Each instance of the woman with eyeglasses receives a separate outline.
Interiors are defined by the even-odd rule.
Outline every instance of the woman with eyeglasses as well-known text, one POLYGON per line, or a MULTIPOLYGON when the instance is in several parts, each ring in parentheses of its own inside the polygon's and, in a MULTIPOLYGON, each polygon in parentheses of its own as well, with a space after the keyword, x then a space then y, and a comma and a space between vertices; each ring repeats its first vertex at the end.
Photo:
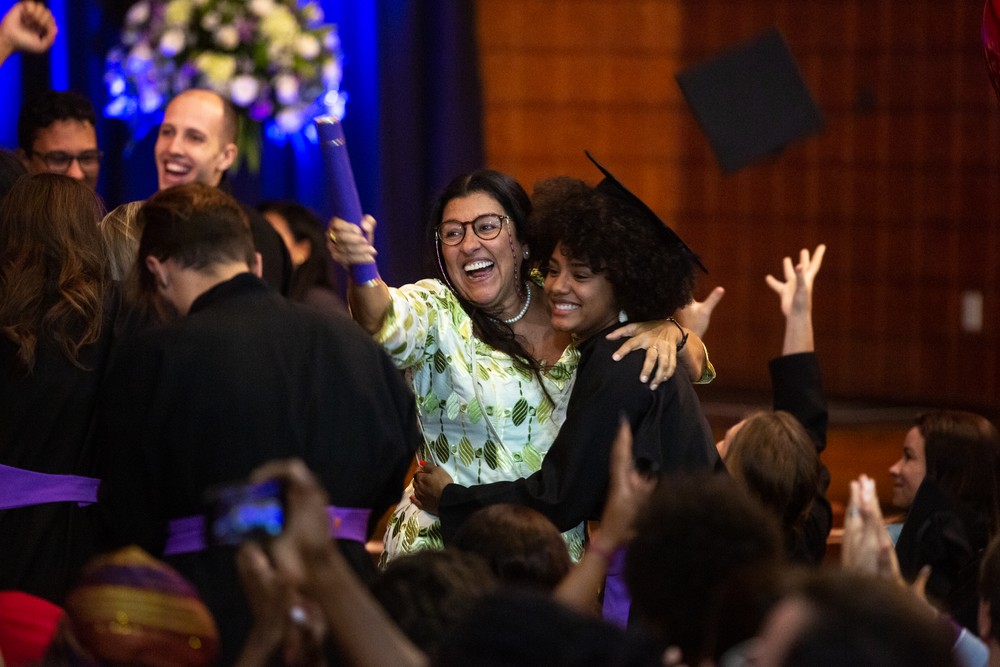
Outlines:
MULTIPOLYGON (((365 284, 350 283, 348 293, 352 316, 382 344, 398 366, 408 372, 415 395, 424 438, 423 459, 444 467, 458 483, 470 486, 525 477, 538 470, 563 421, 579 358, 569 333, 552 329, 539 285, 530 275, 531 251, 523 235, 532 203, 515 179, 495 171, 483 170, 457 177, 445 188, 432 212, 429 230, 437 260, 438 277, 393 289, 380 280, 365 284)), ((384 563, 398 555, 423 548, 443 547, 439 519, 413 505, 411 484, 390 519, 385 538, 384 563)), ((683 333, 673 321, 664 322, 624 342, 617 354, 621 356, 636 348, 647 349, 640 379, 654 388, 673 374, 683 333)), ((374 262, 374 220, 366 215, 361 228, 337 219, 331 224, 329 247, 334 260, 346 267, 374 262)), ((699 378, 706 368, 703 345, 698 341, 685 347, 683 358, 689 373, 699 378)), ((576 526, 565 534, 572 557, 577 560, 583 550, 583 526, 576 526)), ((629 335, 640 330, 635 324, 625 330, 629 335)))

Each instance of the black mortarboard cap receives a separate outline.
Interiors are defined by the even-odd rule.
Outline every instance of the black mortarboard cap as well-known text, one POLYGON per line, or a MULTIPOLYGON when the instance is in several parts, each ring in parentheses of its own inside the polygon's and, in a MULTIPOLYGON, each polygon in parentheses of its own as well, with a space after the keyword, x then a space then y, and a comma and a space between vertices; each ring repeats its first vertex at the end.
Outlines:
POLYGON ((605 176, 595 187, 595 190, 619 198, 640 212, 643 218, 654 224, 661 232, 667 242, 677 245, 692 258, 692 259, 706 274, 708 271, 699 258, 674 230, 659 218, 643 201, 624 186, 616 177, 594 158, 589 151, 585 151, 586 155, 605 176))
POLYGON ((709 141, 723 170, 730 173, 779 151, 792 142, 818 132, 823 128, 823 119, 803 80, 785 40, 776 27, 771 29, 707 61, 690 68, 676 75, 680 88, 709 141))

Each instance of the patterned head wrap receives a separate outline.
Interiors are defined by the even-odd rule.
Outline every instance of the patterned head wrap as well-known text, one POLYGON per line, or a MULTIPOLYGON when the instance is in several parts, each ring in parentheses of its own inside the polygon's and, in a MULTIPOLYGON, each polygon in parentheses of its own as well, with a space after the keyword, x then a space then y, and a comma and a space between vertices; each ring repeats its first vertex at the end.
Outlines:
POLYGON ((218 634, 214 620, 193 586, 174 570, 136 546, 94 559, 87 567, 80 584, 68 594, 65 605, 68 623, 79 642, 96 658, 102 661, 152 667, 185 666, 197 667, 214 664, 218 647, 218 634))

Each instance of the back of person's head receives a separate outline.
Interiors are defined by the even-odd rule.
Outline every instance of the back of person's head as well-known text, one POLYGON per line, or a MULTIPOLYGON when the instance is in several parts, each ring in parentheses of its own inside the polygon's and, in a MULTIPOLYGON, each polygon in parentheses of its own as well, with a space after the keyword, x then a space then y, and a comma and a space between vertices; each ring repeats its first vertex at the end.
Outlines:
POLYGON ((94 559, 85 569, 80 582, 67 596, 65 605, 67 638, 53 647, 55 652, 70 653, 82 651, 87 662, 77 661, 71 664, 101 664, 158 667, 170 665, 198 667, 214 664, 218 649, 218 633, 214 620, 193 586, 172 568, 137 547, 133 546, 94 559))
POLYGON ((911 667, 915 665, 932 665, 945 667, 955 664, 951 652, 952 639, 946 623, 936 618, 932 610, 909 591, 892 581, 839 570, 827 570, 806 574, 793 585, 790 592, 775 607, 758 641, 762 644, 755 648, 761 659, 753 663, 768 667, 807 665, 814 667, 911 667))
POLYGON ((18 123, 18 143, 20 148, 27 153, 32 152, 39 130, 46 128, 59 120, 76 120, 96 126, 96 115, 92 104, 85 96, 73 91, 54 91, 50 90, 28 100, 21 108, 18 123))
POLYGON ((480 509, 468 518, 457 531, 452 542, 455 548, 480 555, 485 558, 496 575, 503 584, 553 590, 569 571, 571 564, 566 544, 557 528, 544 515, 528 507, 509 504, 499 504, 480 509))
POLYGON ((981 564, 978 590, 980 607, 979 624, 979 632, 984 641, 992 641, 1000 642, 1000 536, 994 536, 984 553, 981 564), (989 626, 984 625, 984 621, 988 621, 989 626))
POLYGON ((775 515, 786 529, 797 530, 808 511, 816 494, 819 477, 819 458, 812 440, 799 421, 789 413, 782 411, 756 413, 748 417, 731 442, 725 460, 726 466, 731 475, 742 484, 775 515))
POLYGON ((405 634, 424 651, 432 655, 438 650, 447 632, 457 624, 482 597, 496 588, 497 582, 487 563, 479 556, 450 549, 442 551, 420 551, 394 559, 373 583, 371 589, 372 593, 405 634))
MULTIPOLYGON (((285 223, 294 243, 302 248, 289 247, 294 270, 288 296, 291 300, 302 301, 310 288, 317 287, 338 291, 332 263, 325 250, 324 223, 318 215, 308 208, 297 202, 284 200, 264 202, 258 205, 257 209, 274 225, 271 214, 277 214, 285 223)), ((276 231, 284 237, 282 230, 275 227, 276 231)))
MULTIPOLYGON (((138 254, 139 263, 151 255, 161 261, 172 259, 182 267, 199 271, 211 271, 215 265, 244 261, 249 267, 255 264, 255 252, 247 218, 240 206, 232 197, 219 189, 202 183, 190 183, 161 190, 144 203, 138 214, 138 223, 142 230, 138 254)), ((156 289, 154 277, 149 271, 142 271, 140 281, 144 292, 153 293, 156 289)))
POLYGON ((69 177, 48 173, 19 178, 0 203, 0 302, 0 330, 18 347, 17 364, 25 373, 33 369, 38 337, 50 338, 72 363, 83 367, 79 360, 81 347, 99 340, 108 275, 97 224, 104 212, 102 203, 91 189, 69 177))
POLYGON ((110 268, 111 275, 114 280, 124 280, 134 267, 138 251, 141 232, 137 220, 139 211, 143 205, 142 200, 123 204, 115 208, 104 217, 99 226, 110 268))
POLYGON ((638 636, 633 635, 591 616, 585 616, 560 604, 549 595, 521 589, 500 592, 486 597, 461 619, 445 641, 437 658, 431 663, 443 667, 474 665, 481 667, 512 667, 526 665, 543 665, 557 667, 583 667, 611 665, 619 667, 650 667, 663 664, 658 649, 638 636))
POLYGON ((632 600, 632 617, 663 647, 679 646, 688 665, 716 658, 736 644, 753 636, 773 599, 778 576, 783 563, 783 547, 778 524, 774 517, 728 476, 708 473, 664 476, 636 520, 636 535, 627 552, 625 574, 632 600))
POLYGON ((995 534, 1000 523, 1000 439, 996 428, 989 420, 975 413, 951 410, 939 410, 919 414, 915 423, 925 442, 926 478, 934 481, 938 487, 973 513, 981 523, 988 536, 995 534))
POLYGON ((27 171, 23 163, 13 151, 6 149, 0 149, 0 199, 1 201, 13 185, 20 177, 26 175, 27 171))

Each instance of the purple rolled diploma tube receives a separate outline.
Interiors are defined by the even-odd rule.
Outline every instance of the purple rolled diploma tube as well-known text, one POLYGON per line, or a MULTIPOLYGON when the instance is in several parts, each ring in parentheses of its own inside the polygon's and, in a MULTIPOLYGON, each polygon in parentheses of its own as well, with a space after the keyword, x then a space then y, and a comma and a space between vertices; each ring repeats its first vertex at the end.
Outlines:
MULTIPOLYGON (((314 118, 326 167, 332 202, 334 216, 360 226, 362 211, 350 162, 342 126, 339 119, 331 114, 314 118)), ((362 284, 374 282, 378 277, 378 266, 374 263, 351 266, 351 276, 355 283, 362 284)))

